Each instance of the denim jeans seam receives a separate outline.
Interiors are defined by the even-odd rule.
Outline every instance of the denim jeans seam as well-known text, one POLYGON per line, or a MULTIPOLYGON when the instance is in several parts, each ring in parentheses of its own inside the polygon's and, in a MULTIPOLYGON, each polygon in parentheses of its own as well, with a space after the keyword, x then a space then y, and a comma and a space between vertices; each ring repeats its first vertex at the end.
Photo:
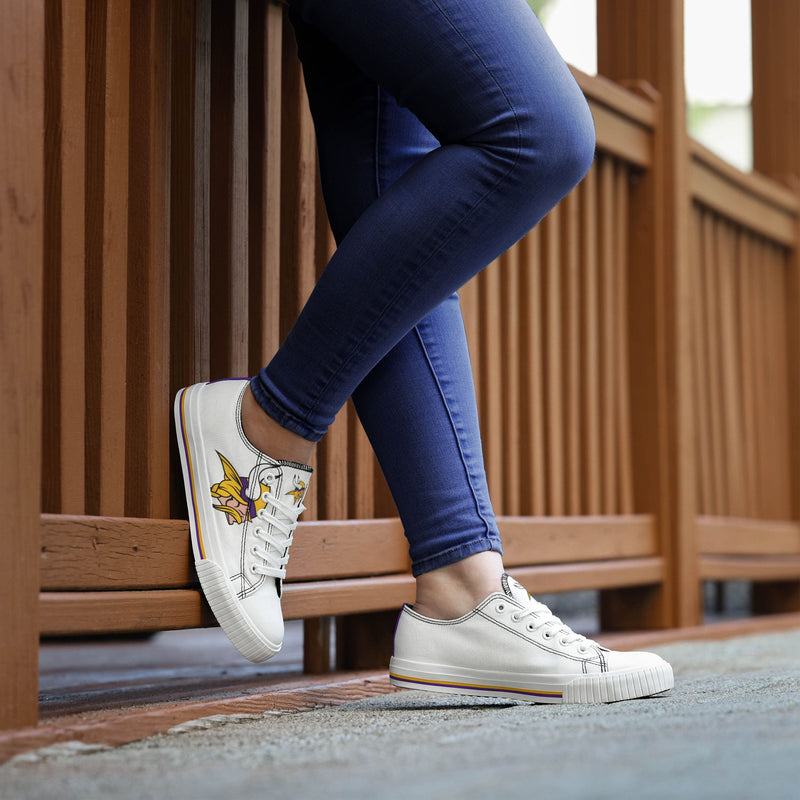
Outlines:
POLYGON ((513 170, 517 162, 515 162, 475 203, 452 228, 446 237, 413 272, 409 275, 402 285, 385 305, 384 309, 339 365, 338 369, 331 375, 322 388, 313 406, 309 409, 304 418, 305 425, 309 425, 309 417, 314 415, 324 394, 333 381, 345 370, 356 356, 360 348, 380 325, 386 315, 397 303, 409 289, 410 284, 431 260, 448 244, 450 240, 467 221, 470 217, 499 186, 513 170))
POLYGON ((380 171, 381 123, 382 123, 381 108, 382 99, 380 86, 376 84, 375 121, 375 136, 374 157, 376 198, 381 196, 382 192, 382 183, 380 171))
MULTIPOLYGON (((380 324, 384 317, 408 289, 409 285, 417 275, 448 243, 469 218, 516 168, 519 162, 522 148, 519 118, 513 104, 493 72, 436 0, 434 4, 441 15, 478 60, 500 92, 513 116, 517 135, 517 145, 513 163, 484 193, 464 214, 454 225, 446 237, 409 276, 387 304, 379 316, 342 361, 336 371, 331 375, 322 388, 314 403, 306 413, 304 419, 306 427, 310 424, 309 420, 315 413, 324 394, 333 381, 347 368, 358 352, 361 346, 380 324)), ((482 149, 482 145, 471 145, 467 145, 482 149)))
POLYGON ((419 324, 414 330, 436 386, 445 408, 455 439, 459 455, 467 477, 467 482, 470 488, 477 513, 484 525, 484 538, 491 539, 492 528, 482 509, 478 500, 478 494, 473 483, 473 477, 463 450, 457 427, 445 393, 425 342, 419 324))
POLYGON ((517 149, 514 162, 507 175, 515 168, 519 161, 521 150, 521 139, 519 119, 513 104, 500 83, 488 65, 463 34, 457 27, 444 9, 437 0, 433 0, 434 5, 456 34, 470 50, 486 71, 504 98, 513 116, 517 134, 517 149))

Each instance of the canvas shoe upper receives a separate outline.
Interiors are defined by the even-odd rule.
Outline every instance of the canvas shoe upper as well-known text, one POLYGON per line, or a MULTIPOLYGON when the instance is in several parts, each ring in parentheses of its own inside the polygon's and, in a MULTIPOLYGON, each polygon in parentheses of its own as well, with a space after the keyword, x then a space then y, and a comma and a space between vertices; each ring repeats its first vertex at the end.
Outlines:
POLYGON ((282 582, 298 517, 304 509, 303 502, 312 468, 292 462, 275 460, 256 449, 245 437, 241 424, 241 403, 249 381, 239 379, 193 385, 178 392, 175 402, 175 418, 185 486, 195 564, 203 591, 220 625, 242 655, 252 661, 264 661, 279 651, 283 638, 283 622, 280 605, 282 582))
POLYGON ((534 600, 520 584, 508 575, 502 575, 501 591, 489 595, 472 611, 457 620, 437 620, 423 617, 406 605, 401 612, 395 635, 393 655, 390 664, 390 680, 394 685, 426 690, 486 696, 502 696, 534 702, 575 703, 608 702, 652 695, 672 688, 674 682, 671 665, 652 653, 611 651, 571 630, 544 605, 534 600))

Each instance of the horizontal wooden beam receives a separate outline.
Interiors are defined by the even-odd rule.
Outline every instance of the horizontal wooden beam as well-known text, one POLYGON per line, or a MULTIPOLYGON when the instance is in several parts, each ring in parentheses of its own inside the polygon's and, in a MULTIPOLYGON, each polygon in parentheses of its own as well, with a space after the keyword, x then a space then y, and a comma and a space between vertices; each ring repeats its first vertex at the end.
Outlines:
POLYGON ((786 581, 800 579, 800 556, 783 555, 779 556, 745 556, 705 555, 700 557, 700 578, 714 580, 786 581))
MULTIPOLYGON (((42 515, 41 588, 45 591, 70 591, 176 589, 196 586, 187 521, 55 515, 42 515)), ((657 554, 653 519, 646 515, 613 517, 504 517, 499 520, 505 543, 507 565, 515 566, 649 556, 657 554)), ((354 578, 410 572, 410 564, 402 526, 398 518, 301 523, 297 531, 288 570, 287 587, 295 582, 354 578)))
MULTIPOLYGON (((69 635, 160 630, 210 626, 216 624, 199 591, 191 589, 140 591, 44 592, 40 594, 41 634, 46 635, 69 635)), ((409 573, 368 578, 309 582, 286 584, 282 601, 284 617, 288 619, 394 609, 414 600, 414 579, 409 573)), ((516 567, 513 571, 515 576, 536 593, 655 584, 663 579, 663 563, 660 557, 558 565, 516 567)))
POLYGON ((640 167, 650 167, 653 157, 653 130, 656 123, 656 105, 653 100, 644 98, 601 76, 590 76, 572 67, 573 73, 589 103, 595 123, 597 149, 640 167))
POLYGON ((795 246, 797 235, 797 219, 800 209, 796 196, 776 182, 758 175, 740 172, 696 142, 692 142, 689 174, 691 195, 695 201, 716 211, 728 219, 787 247, 795 246))
MULTIPOLYGON (((649 130, 653 130, 657 121, 657 113, 656 104, 653 99, 646 98, 601 75, 590 75, 576 68, 571 66, 571 70, 582 91, 590 104, 603 106, 649 130)), ((656 91, 651 89, 654 99, 658 96, 656 91)))
POLYGON ((620 515, 616 516, 530 517, 498 517, 504 548, 504 562, 507 566, 568 563, 654 556, 658 554, 658 545, 653 515, 620 515))
POLYGON ((792 521, 768 520, 706 516, 699 516, 697 520, 698 542, 699 552, 708 555, 800 555, 800 523, 792 521))
POLYGON ((624 559, 607 561, 533 567, 515 567, 512 575, 534 594, 600 589, 653 585, 663 582, 665 569, 663 559, 659 557, 624 559))

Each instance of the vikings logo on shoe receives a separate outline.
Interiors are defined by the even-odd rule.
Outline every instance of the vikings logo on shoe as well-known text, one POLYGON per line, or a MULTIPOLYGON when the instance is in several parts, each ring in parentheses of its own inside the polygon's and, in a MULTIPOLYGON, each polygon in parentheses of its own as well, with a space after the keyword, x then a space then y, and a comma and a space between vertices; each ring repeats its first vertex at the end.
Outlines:
POLYGON ((259 490, 255 500, 249 499, 247 491, 249 484, 248 478, 238 475, 236 470, 227 458, 218 452, 219 457, 222 465, 224 478, 218 483, 211 486, 210 493, 217 501, 213 508, 225 514, 229 525, 238 524, 253 520, 259 510, 265 506, 264 501, 260 499, 263 492, 271 492, 271 486, 260 482, 259 490))
MULTIPOLYGON (((212 507, 225 514, 229 525, 240 524, 254 520, 260 510, 267 504, 262 498, 262 494, 272 492, 272 481, 274 477, 269 467, 255 468, 249 478, 240 475, 227 458, 218 452, 224 475, 223 480, 210 487, 210 493, 217 502, 212 507), (251 488, 251 484, 258 484, 256 489, 251 488)), ((294 505, 300 506, 308 485, 295 476, 293 480, 294 488, 285 494, 294 498, 294 505)))
POLYGON ((295 488, 286 493, 294 498, 294 504, 299 506, 305 494, 307 486, 306 482, 299 480, 295 475, 294 480, 294 484, 295 488))

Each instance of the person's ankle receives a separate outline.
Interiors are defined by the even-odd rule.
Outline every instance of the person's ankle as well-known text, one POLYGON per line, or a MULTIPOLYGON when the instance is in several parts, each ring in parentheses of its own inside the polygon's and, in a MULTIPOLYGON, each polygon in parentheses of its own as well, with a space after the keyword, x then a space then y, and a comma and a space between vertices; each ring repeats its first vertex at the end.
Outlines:
POLYGON ((281 426, 261 409, 248 386, 242 400, 241 414, 243 431, 249 442, 259 450, 274 459, 294 462, 305 465, 311 462, 317 444, 307 440, 281 426))
POLYGON ((477 606, 485 597, 501 589, 501 577, 504 571, 501 554, 493 551, 484 551, 476 554, 453 564, 419 575, 416 584, 416 600, 414 604, 414 610, 423 616, 435 619, 456 619, 466 614, 477 606))

